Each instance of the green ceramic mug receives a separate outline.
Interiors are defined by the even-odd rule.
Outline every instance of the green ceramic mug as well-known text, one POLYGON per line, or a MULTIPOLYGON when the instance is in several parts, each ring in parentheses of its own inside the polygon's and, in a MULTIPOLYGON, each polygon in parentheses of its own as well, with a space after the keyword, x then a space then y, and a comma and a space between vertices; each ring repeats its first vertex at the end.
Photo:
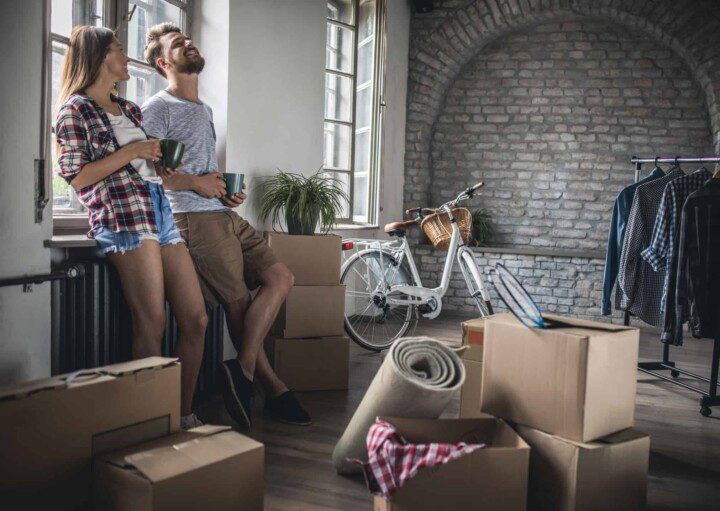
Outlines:
POLYGON ((244 174, 230 173, 222 173, 221 176, 225 180, 226 184, 226 197, 231 198, 235 194, 241 194, 244 181, 244 174))
POLYGON ((182 142, 170 139, 163 139, 160 143, 162 155, 160 162, 166 168, 174 169, 179 167, 183 157, 185 145, 182 142))

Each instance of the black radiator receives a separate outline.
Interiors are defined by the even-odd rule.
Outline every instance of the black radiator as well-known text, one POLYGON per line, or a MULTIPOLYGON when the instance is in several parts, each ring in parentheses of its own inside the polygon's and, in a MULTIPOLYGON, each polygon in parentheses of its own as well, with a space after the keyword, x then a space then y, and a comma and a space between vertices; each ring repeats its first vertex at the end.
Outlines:
MULTIPOLYGON (((57 374, 130 360, 133 336, 131 314, 122 293, 119 278, 114 267, 105 260, 72 264, 81 270, 81 276, 52 282, 52 373, 57 374)), ((208 311, 208 324, 206 332, 204 358, 198 381, 196 401, 205 401, 216 387, 218 364, 222 361, 223 349, 224 315, 221 307, 208 311)), ((162 356, 172 356, 179 335, 177 322, 166 303, 167 322, 162 345, 162 356)))

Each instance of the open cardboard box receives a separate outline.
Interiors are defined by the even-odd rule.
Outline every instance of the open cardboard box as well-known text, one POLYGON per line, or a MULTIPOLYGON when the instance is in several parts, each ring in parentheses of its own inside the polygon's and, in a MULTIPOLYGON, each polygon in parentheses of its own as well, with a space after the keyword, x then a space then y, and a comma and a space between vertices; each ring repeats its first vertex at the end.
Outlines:
POLYGON ((66 374, 0 390, 0 496, 3 509, 76 509, 90 501, 91 457, 113 450, 179 431, 180 403, 180 364, 173 358, 152 357, 88 370, 75 377, 66 374))
POLYGON ((633 426, 634 417, 639 339, 639 332, 637 328, 548 315, 544 315, 551 328, 543 329, 526 327, 511 314, 496 314, 486 320, 485 325, 481 403, 481 411, 507 420, 580 442, 587 442, 633 426))
POLYGON ((191 430, 107 454, 93 461, 93 508, 101 510, 154 511, 173 511, 206 509, 215 511, 232 510, 262 511, 264 491, 264 445, 250 438, 232 431, 230 427, 205 425, 191 430))
POLYGON ((339 284, 342 254, 341 245, 341 237, 336 235, 291 235, 282 233, 268 232, 267 236, 268 244, 272 249, 278 260, 286 265, 295 277, 295 286, 334 286, 339 284))
POLYGON ((389 499, 374 497, 375 511, 426 511, 448 510, 459 511, 480 509, 484 511, 525 511, 526 503, 530 449, 523 439, 502 420, 486 415, 482 417, 467 419, 419 419, 379 418, 392 424, 407 441, 413 443, 457 443, 462 441, 469 443, 486 443, 486 447, 436 467, 422 469, 389 499))
POLYGON ((575 442, 523 426, 515 426, 516 431, 531 446, 529 496, 529 511, 640 511, 645 509, 650 440, 647 435, 631 428, 589 443, 575 442))

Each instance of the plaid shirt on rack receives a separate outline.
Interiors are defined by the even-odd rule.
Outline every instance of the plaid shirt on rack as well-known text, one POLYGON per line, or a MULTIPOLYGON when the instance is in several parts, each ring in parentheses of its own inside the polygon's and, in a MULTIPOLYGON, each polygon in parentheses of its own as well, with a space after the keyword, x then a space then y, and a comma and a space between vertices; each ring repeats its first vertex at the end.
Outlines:
POLYGON ((372 494, 386 498, 390 497, 422 468, 440 465, 473 452, 486 446, 482 444, 467 444, 463 442, 456 444, 408 444, 390 423, 378 420, 370 427, 367 437, 368 463, 357 462, 362 466, 368 487, 372 494))
MULTIPOLYGON (((129 163, 102 180, 77 191, 78 199, 88 208, 91 230, 87 235, 91 237, 102 228, 115 232, 126 232, 156 234, 157 226, 149 187, 132 165, 129 163)), ((85 165, 106 157, 120 147, 105 111, 93 100, 82 92, 70 96, 58 112, 53 128, 58 146, 57 162, 60 176, 70 183, 85 165)), ((121 98, 114 98, 122 111, 134 124, 142 129, 142 114, 138 106, 121 98)))
MULTIPOLYGON (((683 205, 688 196, 702 186, 713 175, 703 167, 690 174, 679 178, 672 181, 665 187, 656 218, 650 245, 641 252, 642 257, 656 272, 666 270, 661 305, 661 311, 666 312, 666 304, 671 301, 670 307, 674 307, 674 280, 676 273, 676 262, 674 258, 677 247, 678 234, 683 205)), ((664 314, 664 324, 667 324, 667 314, 664 314)))

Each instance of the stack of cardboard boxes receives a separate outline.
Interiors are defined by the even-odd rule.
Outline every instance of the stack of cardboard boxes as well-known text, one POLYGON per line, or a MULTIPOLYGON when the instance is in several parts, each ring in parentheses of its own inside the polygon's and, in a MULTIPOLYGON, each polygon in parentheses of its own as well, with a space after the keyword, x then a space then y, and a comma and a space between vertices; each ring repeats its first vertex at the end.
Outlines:
MULTIPOLYGON (((639 510, 645 507, 647 474, 650 442, 648 436, 633 429, 639 340, 639 331, 635 328, 546 315, 550 329, 529 329, 510 314, 498 314, 492 317, 464 324, 464 342, 470 345, 470 354, 474 357, 470 333, 484 330, 480 384, 475 376, 469 374, 462 392, 461 416, 470 417, 486 413, 508 420, 532 449, 528 501, 530 510, 578 511, 583 510, 639 510)), ((465 363, 470 370, 476 362, 466 358, 465 363)))
POLYGON ((92 501, 93 509, 145 511, 191 509, 235 509, 262 510, 264 487, 264 445, 222 426, 207 426, 180 433, 180 366, 176 359, 154 357, 36 381, 0 391, 0 497, 3 509, 87 509, 92 501))
POLYGON ((268 242, 278 259, 288 267, 295 277, 295 285, 282 307, 265 345, 270 361, 279 377, 289 387, 299 391, 324 390, 343 390, 348 388, 349 340, 344 333, 345 286, 340 284, 341 248, 341 237, 333 235, 322 235, 308 236, 267 233, 268 242))

